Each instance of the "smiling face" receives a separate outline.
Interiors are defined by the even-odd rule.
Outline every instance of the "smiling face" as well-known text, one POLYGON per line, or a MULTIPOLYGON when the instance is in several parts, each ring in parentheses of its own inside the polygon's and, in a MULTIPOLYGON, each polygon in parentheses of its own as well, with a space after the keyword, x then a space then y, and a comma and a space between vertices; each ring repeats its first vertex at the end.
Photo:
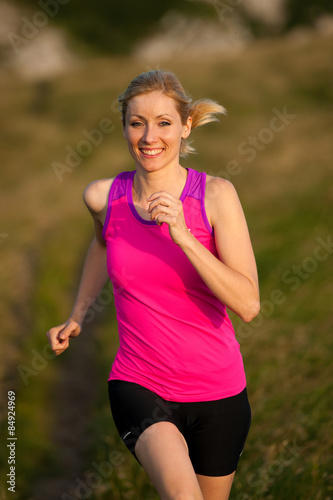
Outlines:
POLYGON ((126 122, 123 128, 124 136, 128 144, 129 151, 135 162, 137 167, 141 167, 149 171, 159 170, 164 167, 172 164, 179 165, 179 155, 181 139, 189 136, 191 128, 191 118, 189 117, 186 124, 183 125, 174 100, 161 92, 153 91, 152 92, 134 97, 129 101, 126 116, 126 122))

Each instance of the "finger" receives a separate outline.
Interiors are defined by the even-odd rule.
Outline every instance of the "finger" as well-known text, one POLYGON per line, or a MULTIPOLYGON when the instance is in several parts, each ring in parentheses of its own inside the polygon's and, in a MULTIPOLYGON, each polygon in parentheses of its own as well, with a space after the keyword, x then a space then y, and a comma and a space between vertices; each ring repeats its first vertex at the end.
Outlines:
POLYGON ((53 335, 49 335, 49 331, 47 335, 47 336, 53 352, 58 355, 59 354, 64 350, 64 342, 59 342, 59 340, 53 335))
POLYGON ((160 211, 164 213, 170 213, 175 214, 175 215, 180 213, 179 207, 175 206, 160 204, 159 204, 152 208, 152 209, 150 213, 153 214, 155 214, 160 211))
POLYGON ((149 204, 148 211, 148 213, 151 213, 153 209, 160 205, 164 207, 167 207, 172 205, 171 200, 161 199, 160 197, 158 198, 149 204))
POLYGON ((161 224, 166 223, 170 226, 174 226, 177 222, 177 218, 174 216, 166 214, 161 213, 156 219, 156 223, 159 225, 163 225, 161 224))
POLYGON ((58 328, 51 328, 47 333, 47 337, 52 349, 55 349, 58 344, 59 344, 58 335, 58 328))
POLYGON ((179 202, 179 200, 169 193, 164 191, 165 192, 159 192, 155 193, 148 198, 146 200, 150 202, 148 207, 152 207, 159 203, 163 204, 168 205, 179 202))
POLYGON ((58 337, 59 342, 62 342, 68 339, 70 333, 68 328, 67 325, 64 329, 59 332, 58 337))
POLYGON ((49 342, 51 346, 52 350, 57 356, 61 354, 64 350, 68 348, 69 344, 69 337, 62 339, 60 337, 61 334, 68 325, 67 324, 52 328, 46 334, 49 342))
POLYGON ((77 337, 81 332, 81 327, 77 322, 73 321, 68 324, 68 325, 62 332, 60 338, 62 340, 71 339, 77 337))
POLYGON ((168 192, 162 192, 160 193, 155 193, 150 197, 146 200, 150 202, 150 203, 157 200, 164 200, 168 203, 173 202, 177 202, 180 200, 168 192))
POLYGON ((59 343, 58 347, 53 351, 57 354, 55 355, 59 355, 66 350, 69 346, 69 340, 67 339, 68 340, 64 341, 60 344, 59 343))
POLYGON ((182 203, 181 201, 176 199, 172 200, 167 198, 162 197, 158 197, 158 198, 150 203, 148 209, 148 213, 151 213, 154 209, 155 208, 159 206, 164 207, 162 208, 168 207, 180 210, 182 207, 182 203))
POLYGON ((150 214, 151 218, 151 220, 157 220, 157 217, 158 219, 160 215, 166 215, 175 217, 176 221, 179 215, 179 211, 176 208, 163 206, 158 205, 158 206, 154 208, 150 214))

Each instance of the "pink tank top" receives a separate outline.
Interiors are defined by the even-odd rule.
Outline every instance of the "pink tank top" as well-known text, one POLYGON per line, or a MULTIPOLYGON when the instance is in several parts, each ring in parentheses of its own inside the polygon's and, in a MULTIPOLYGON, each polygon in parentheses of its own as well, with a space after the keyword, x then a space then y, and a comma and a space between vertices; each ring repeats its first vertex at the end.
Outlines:
MULTIPOLYGON (((113 286, 120 344, 108 380, 115 379, 137 383, 156 393, 167 400, 181 402, 194 402, 220 399, 238 394, 244 389, 246 382, 242 358, 232 325, 225 307, 207 287, 182 250, 171 240, 167 223, 160 226, 155 222, 141 219, 133 203, 132 185, 135 171, 120 173, 114 180, 110 190, 108 209, 102 235, 107 243, 107 267, 113 286)), ((181 197, 187 226, 195 237, 218 258, 213 232, 206 215, 204 203, 206 174, 188 168, 188 175, 181 197)))

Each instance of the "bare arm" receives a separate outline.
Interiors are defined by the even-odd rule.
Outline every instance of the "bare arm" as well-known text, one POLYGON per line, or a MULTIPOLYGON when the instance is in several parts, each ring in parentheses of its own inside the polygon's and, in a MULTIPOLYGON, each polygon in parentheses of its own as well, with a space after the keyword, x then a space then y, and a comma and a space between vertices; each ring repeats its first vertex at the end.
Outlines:
POLYGON ((82 325, 85 316, 88 310, 107 281, 108 276, 106 264, 106 247, 105 242, 102 236, 103 224, 106 216, 108 193, 113 180, 111 179, 94 182, 87 187, 84 194, 84 200, 93 218, 95 227, 95 236, 88 250, 82 273, 79 287, 75 303, 69 319, 64 323, 56 327, 52 328, 47 332, 47 336, 52 348, 56 354, 60 354, 69 346, 69 339, 75 337, 81 333, 82 325))
POLYGON ((106 266, 106 246, 95 237, 92 242, 88 250, 83 269, 76 299, 70 318, 71 319, 82 325, 86 314, 89 308, 93 303, 106 282, 108 277, 106 266))
POLYGON ((244 214, 236 192, 231 183, 219 178, 212 178, 207 182, 205 202, 207 214, 214 229, 215 240, 220 259, 218 259, 195 238, 188 230, 185 223, 181 202, 168 193, 163 192, 155 193, 149 198, 151 218, 159 223, 168 222, 171 237, 182 249, 205 283, 218 299, 238 315, 245 322, 251 321, 258 313, 260 305, 258 281, 256 265, 251 243, 244 214))

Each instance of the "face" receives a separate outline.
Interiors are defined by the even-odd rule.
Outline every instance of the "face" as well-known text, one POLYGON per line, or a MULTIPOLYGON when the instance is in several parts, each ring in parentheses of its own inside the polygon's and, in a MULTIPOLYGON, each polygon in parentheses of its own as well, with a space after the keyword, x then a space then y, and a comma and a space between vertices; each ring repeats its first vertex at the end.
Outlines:
POLYGON ((129 101, 126 115, 126 123, 123 129, 124 136, 127 141, 130 154, 134 158, 137 167, 140 166, 146 170, 151 171, 158 170, 171 164, 179 165, 179 155, 181 139, 189 136, 191 128, 191 118, 183 125, 174 100, 171 98, 159 92, 154 91, 149 93, 137 96, 133 98, 129 101))

